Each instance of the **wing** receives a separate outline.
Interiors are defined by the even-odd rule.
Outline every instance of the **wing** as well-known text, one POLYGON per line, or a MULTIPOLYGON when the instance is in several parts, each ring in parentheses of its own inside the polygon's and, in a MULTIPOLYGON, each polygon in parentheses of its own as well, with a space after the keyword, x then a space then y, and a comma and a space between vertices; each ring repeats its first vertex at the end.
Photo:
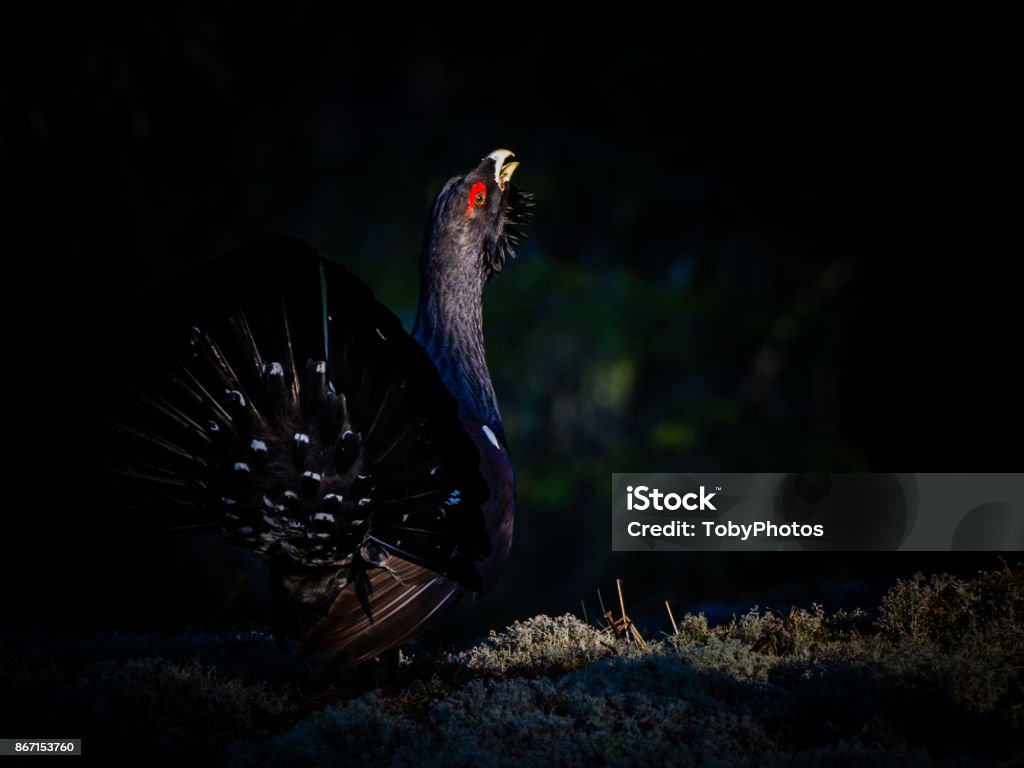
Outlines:
POLYGON ((110 481, 104 493, 107 507, 121 512, 123 524, 192 529, 215 529, 272 564, 300 603, 324 606, 336 602, 342 590, 350 592, 368 624, 388 612, 386 583, 409 583, 413 569, 419 582, 444 581, 402 600, 435 599, 445 604, 464 589, 477 590, 483 585, 477 564, 491 556, 491 544, 483 512, 489 493, 480 471, 480 454, 460 422, 457 405, 424 352, 362 282, 300 241, 278 236, 191 271, 150 297, 139 316, 119 329, 107 370, 107 395, 101 409, 106 426, 103 459, 110 481))
POLYGON ((396 557, 386 557, 382 568, 366 572, 366 577, 352 588, 341 591, 324 617, 312 627, 303 640, 301 651, 308 654, 330 653, 324 667, 344 668, 372 659, 385 650, 402 645, 422 633, 467 591, 458 583, 423 567, 396 557))

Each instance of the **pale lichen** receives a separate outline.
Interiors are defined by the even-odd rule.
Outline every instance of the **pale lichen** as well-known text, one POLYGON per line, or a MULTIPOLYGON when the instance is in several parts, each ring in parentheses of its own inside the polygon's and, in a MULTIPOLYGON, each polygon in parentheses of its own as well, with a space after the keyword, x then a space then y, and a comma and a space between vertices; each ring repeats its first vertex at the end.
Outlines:
POLYGON ((830 613, 819 607, 782 613, 755 608, 716 628, 700 614, 679 616, 677 633, 644 646, 568 615, 521 620, 461 654, 405 657, 388 688, 368 691, 364 682, 320 680, 305 663, 278 652, 265 634, 188 633, 174 636, 0 634, 0 699, 5 729, 30 730, 29 724, 44 724, 49 731, 82 733, 94 755, 138 759, 156 750, 166 760, 228 763, 238 766, 313 766, 359 762, 408 766, 675 765, 1013 765, 1024 750, 1024 594, 1019 567, 964 580, 942 575, 899 582, 885 597, 873 624, 862 611, 830 613))
POLYGON ((522 621, 517 621, 500 633, 492 631, 483 643, 453 658, 471 671, 501 675, 512 673, 549 674, 577 668, 598 659, 625 653, 627 645, 569 614, 560 617, 538 616, 522 621))

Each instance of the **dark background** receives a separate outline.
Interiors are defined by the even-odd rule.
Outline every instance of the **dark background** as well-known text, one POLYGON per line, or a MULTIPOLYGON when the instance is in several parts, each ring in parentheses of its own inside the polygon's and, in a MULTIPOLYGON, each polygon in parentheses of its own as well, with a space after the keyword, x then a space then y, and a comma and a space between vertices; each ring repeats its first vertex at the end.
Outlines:
MULTIPOLYGON (((415 310, 419 241, 430 202, 440 185, 498 146, 512 148, 522 162, 516 181, 536 194, 536 219, 519 259, 487 289, 487 352, 519 475, 518 538, 497 591, 436 631, 440 643, 460 641, 537 612, 596 611, 596 589, 609 596, 620 576, 636 613, 654 615, 663 600, 724 615, 738 605, 822 601, 829 607, 865 602, 896 577, 920 568, 967 571, 999 561, 979 554, 610 554, 608 493, 612 471, 1011 471, 1020 469, 1020 323, 1017 248, 996 234, 1006 217, 998 182, 1006 173, 1003 73, 1010 54, 1001 41, 957 18, 894 17, 723 19, 684 7, 685 23, 638 29, 618 18, 597 31, 514 15, 456 32, 449 17, 372 27, 331 4, 293 3, 264 18, 231 4, 73 17, 56 12, 9 23, 0 90, 0 158, 9 198, 3 266, 7 290, 8 484, 4 516, 4 599, 22 621, 129 627, 267 618, 264 594, 244 556, 200 540, 165 543, 110 544, 84 519, 79 472, 91 440, 77 418, 100 327, 120 309, 183 268, 276 230, 302 237, 364 278, 409 325, 415 310)), ((445 10, 473 23, 471 7, 445 10)))

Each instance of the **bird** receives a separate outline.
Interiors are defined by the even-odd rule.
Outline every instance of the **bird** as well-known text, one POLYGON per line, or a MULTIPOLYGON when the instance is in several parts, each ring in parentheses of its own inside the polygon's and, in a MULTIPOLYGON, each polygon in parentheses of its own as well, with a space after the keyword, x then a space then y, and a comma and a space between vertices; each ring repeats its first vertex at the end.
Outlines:
POLYGON ((451 606, 468 594, 484 595, 494 587, 512 546, 516 476, 485 355, 482 306, 485 286, 513 257, 533 205, 532 196, 510 182, 519 164, 510 150, 498 149, 443 185, 433 202, 419 258, 419 301, 411 334, 360 279, 301 240, 277 234, 191 269, 153 291, 114 337, 115 362, 104 368, 108 394, 99 408, 104 436, 99 454, 106 482, 101 495, 108 512, 118 520, 139 520, 163 530, 214 531, 260 558, 270 575, 274 608, 274 634, 281 646, 295 636, 300 653, 324 656, 326 666, 345 669, 392 652, 430 628, 451 606))

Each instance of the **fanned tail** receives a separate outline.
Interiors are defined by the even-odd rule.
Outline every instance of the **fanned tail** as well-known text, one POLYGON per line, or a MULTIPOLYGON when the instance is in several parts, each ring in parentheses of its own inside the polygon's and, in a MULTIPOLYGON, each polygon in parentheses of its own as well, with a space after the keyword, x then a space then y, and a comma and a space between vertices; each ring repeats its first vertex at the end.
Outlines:
POLYGON ((109 471, 105 502, 136 525, 195 530, 215 530, 261 557, 282 580, 293 602, 331 612, 308 636, 303 647, 310 652, 329 651, 341 664, 363 661, 418 634, 465 591, 482 587, 478 564, 492 553, 482 509, 489 492, 479 470, 480 454, 460 423, 457 406, 422 349, 360 281, 301 242, 279 236, 192 271, 162 290, 124 331, 102 416, 106 429, 102 460, 109 471))

